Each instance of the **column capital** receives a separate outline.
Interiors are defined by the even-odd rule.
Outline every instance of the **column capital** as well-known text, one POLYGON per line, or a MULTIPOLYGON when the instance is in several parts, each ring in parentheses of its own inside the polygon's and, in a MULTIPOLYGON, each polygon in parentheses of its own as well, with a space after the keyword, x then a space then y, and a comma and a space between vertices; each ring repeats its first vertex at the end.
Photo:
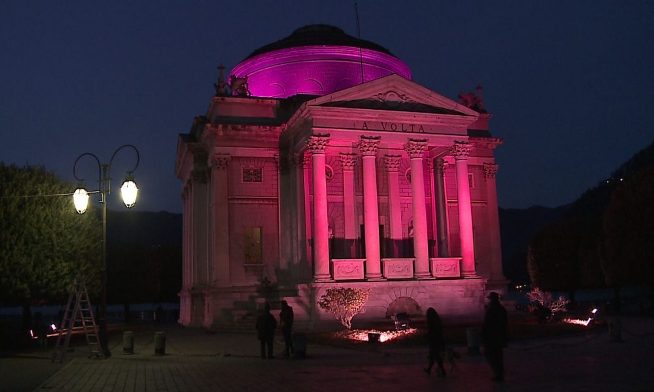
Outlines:
POLYGON ((325 150, 330 138, 330 134, 317 134, 309 137, 306 144, 307 149, 311 151, 313 155, 314 154, 324 154, 325 150))
POLYGON ((456 160, 467 160, 470 154, 471 148, 471 144, 465 141, 456 141, 452 148, 452 152, 456 160))
POLYGON ((363 156, 375 156, 377 152, 381 140, 381 136, 361 136, 360 141, 358 145, 360 152, 363 156))
POLYGON ((404 146, 411 159, 422 158, 427 147, 427 139, 409 139, 405 146, 404 146))
POLYGON ((392 155, 386 154, 384 157, 384 161, 387 172, 397 172, 399 168, 401 161, 401 156, 399 155, 392 155))
POLYGON ((484 163, 483 166, 483 170, 485 178, 490 179, 495 178, 498 169, 498 165, 493 163, 484 163))
POLYGON ((219 153, 215 153, 210 157, 209 166, 214 169, 222 170, 226 170, 229 166, 229 164, 231 160, 231 156, 228 154, 219 153))
POLYGON ((340 158, 342 166, 343 171, 353 171, 356 164, 356 160, 357 158, 356 154, 352 153, 340 153, 340 158))

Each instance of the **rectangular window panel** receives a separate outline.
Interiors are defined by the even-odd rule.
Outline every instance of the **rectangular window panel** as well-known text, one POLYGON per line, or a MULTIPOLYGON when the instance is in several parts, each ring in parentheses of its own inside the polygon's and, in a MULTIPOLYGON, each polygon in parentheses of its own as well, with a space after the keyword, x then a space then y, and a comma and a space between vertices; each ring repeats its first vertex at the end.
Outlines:
POLYGON ((245 262, 247 264, 260 264, 263 262, 262 257, 262 227, 250 227, 245 230, 244 252, 245 262))

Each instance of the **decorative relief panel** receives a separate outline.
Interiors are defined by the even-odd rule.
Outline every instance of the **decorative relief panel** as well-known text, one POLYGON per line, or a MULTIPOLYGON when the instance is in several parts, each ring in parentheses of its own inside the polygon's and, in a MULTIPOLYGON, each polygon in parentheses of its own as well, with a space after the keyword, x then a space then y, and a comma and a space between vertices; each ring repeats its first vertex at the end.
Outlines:
POLYGON ((378 93, 372 97, 381 102, 414 102, 410 97, 404 94, 391 90, 383 93, 378 93))
POLYGON ((262 168, 248 168, 244 167, 242 170, 242 182, 247 183, 259 183, 263 182, 262 178, 263 176, 263 172, 262 168))
POLYGON ((460 278, 461 274, 460 270, 460 266, 461 258, 430 258, 431 266, 432 276, 439 278, 460 278))
POLYGON ((360 280, 364 279, 364 259, 340 259, 336 260, 332 260, 333 268, 333 275, 334 280, 360 280))
POLYGON ((383 276, 387 279, 405 279, 414 277, 414 258, 390 258, 388 259, 383 259, 383 276))
POLYGON ((334 172, 332 167, 331 166, 326 164, 325 167, 325 177, 328 182, 332 180, 334 176, 334 172))
POLYGON ((229 166, 229 165, 231 158, 228 154, 213 154, 209 163, 209 166, 216 169, 221 170, 226 170, 229 166))

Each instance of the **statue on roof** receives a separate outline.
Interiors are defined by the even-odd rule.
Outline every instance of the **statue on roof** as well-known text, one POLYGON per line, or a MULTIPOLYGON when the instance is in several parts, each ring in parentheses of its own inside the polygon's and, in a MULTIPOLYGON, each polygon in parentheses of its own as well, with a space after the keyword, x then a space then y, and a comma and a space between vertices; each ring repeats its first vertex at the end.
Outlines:
POLYGON ((215 92, 215 96, 227 96, 231 95, 231 90, 225 81, 224 76, 224 71, 225 67, 222 64, 218 66, 219 74, 218 79, 216 83, 214 83, 215 92))
POLYGON ((458 95, 459 103, 467 107, 480 113, 487 113, 483 101, 483 87, 479 84, 474 91, 467 92, 463 92, 458 95))
POLYGON ((230 80, 230 87, 233 96, 250 96, 250 92, 248 88, 247 76, 241 77, 236 77, 235 75, 231 75, 230 80))

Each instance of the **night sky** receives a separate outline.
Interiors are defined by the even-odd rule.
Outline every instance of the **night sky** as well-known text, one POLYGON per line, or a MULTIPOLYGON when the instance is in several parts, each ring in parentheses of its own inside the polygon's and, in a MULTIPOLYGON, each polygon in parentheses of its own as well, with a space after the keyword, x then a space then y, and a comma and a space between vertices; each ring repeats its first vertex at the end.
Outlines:
MULTIPOLYGON (((72 166, 77 155, 91 151, 107 163, 115 148, 126 143, 137 145, 142 159, 135 176, 141 190, 137 210, 181 212, 180 184, 173 174, 178 133, 188 132, 194 116, 206 113, 220 62, 230 69, 255 49, 286 36, 302 25, 318 23, 332 24, 355 36, 357 32, 353 1, 61 1, 0 1, 0 160, 6 163, 41 165, 56 172, 62 179, 73 181, 72 166)), ((411 67, 414 81, 450 98, 483 84, 485 105, 492 114, 491 131, 505 141, 497 150, 499 203, 504 208, 523 208, 533 205, 556 206, 568 203, 609 175, 611 171, 654 140, 651 111, 654 90, 654 1, 639 1, 396 1, 358 0, 362 38, 384 46, 411 67)), ((134 159, 129 150, 118 155, 111 170, 115 189, 134 159)), ((79 167, 94 188, 98 165, 84 160, 79 167)))

